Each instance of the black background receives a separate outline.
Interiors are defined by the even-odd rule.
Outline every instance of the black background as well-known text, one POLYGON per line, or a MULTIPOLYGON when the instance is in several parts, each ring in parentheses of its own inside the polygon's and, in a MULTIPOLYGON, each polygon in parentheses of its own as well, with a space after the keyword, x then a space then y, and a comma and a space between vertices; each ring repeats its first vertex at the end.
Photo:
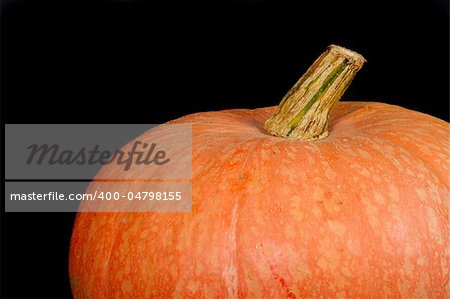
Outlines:
MULTIPOLYGON (((449 121, 449 23, 449 1, 424 0, 420 1, 312 1, 300 3, 281 1, 201 1, 194 2, 152 1, 147 3, 132 1, 1 1, 1 74, 2 120, 7 123, 160 123, 189 113, 230 108, 253 108, 275 105, 312 62, 332 42, 362 53, 368 61, 344 96, 344 100, 359 100, 387 102, 430 114, 449 121)), ((71 230, 75 214, 71 213, 2 213, 1 251, 2 297, 70 297, 67 260, 71 230)))

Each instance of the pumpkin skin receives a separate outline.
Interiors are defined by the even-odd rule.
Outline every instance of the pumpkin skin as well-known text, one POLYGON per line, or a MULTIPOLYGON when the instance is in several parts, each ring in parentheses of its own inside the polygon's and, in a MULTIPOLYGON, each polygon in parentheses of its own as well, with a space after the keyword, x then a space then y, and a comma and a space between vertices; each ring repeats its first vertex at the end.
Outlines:
MULTIPOLYGON (((191 213, 78 213, 72 236, 69 268, 74 298, 246 298, 363 297, 450 298, 449 265, 450 124, 427 115, 387 104, 362 102, 343 102, 337 104, 331 116, 329 137, 316 141, 291 140, 267 135, 262 128, 264 123, 275 111, 275 107, 252 110, 230 110, 192 114, 169 123, 193 123, 193 205, 191 213)), ((113 174, 118 165, 107 165, 102 171, 113 174)), ((94 190, 99 182, 93 182, 88 190, 94 190)))

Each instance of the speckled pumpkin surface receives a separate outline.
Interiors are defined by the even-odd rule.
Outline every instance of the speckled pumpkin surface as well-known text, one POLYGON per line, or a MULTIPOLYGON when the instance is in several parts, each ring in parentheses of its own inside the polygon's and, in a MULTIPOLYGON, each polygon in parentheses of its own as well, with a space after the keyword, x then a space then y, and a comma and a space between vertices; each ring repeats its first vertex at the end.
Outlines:
MULTIPOLYGON (((427 115, 382 103, 344 102, 338 104, 331 117, 329 137, 316 141, 291 140, 268 135, 263 129, 264 122, 276 111, 274 107, 251 110, 231 110, 201 113, 186 116, 169 123, 189 123, 193 125, 193 209, 191 213, 78 213, 73 233, 70 256, 70 274, 74 298, 247 298, 361 297, 450 298, 449 273, 450 124, 427 115)), ((116 166, 110 165, 102 170, 114 174, 116 166)), ((93 182, 90 188, 95 190, 97 182, 93 182)))

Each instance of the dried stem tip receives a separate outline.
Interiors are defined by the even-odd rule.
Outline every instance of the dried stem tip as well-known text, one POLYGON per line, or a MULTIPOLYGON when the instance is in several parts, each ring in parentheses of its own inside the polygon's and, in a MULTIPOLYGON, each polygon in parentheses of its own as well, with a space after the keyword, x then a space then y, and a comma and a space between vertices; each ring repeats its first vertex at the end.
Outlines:
POLYGON ((350 84, 355 75, 361 68, 365 61, 364 57, 355 52, 339 46, 334 45, 330 45, 326 51, 320 56, 293 87, 284 97, 279 105, 278 110, 271 118, 266 121, 264 128, 272 135, 288 138, 312 140, 325 138, 328 134, 327 128, 331 109, 340 98, 350 84))

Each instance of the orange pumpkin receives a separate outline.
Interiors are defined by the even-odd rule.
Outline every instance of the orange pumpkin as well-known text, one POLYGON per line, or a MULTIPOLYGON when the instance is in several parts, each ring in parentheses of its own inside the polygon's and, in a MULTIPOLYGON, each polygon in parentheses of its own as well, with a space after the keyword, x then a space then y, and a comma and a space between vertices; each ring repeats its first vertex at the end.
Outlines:
MULTIPOLYGON (((70 256, 70 274, 74 298, 245 298, 362 297, 418 297, 446 298, 450 297, 449 280, 449 261, 450 127, 448 123, 424 114, 387 104, 362 102, 337 103, 327 123, 330 127, 328 136, 319 140, 301 140, 268 135, 264 127, 264 122, 275 113, 280 114, 283 106, 248 110, 243 109, 200 113, 186 116, 169 123, 193 124, 193 205, 191 213, 78 213, 74 228, 70 256)), ((103 173, 115 174, 117 166, 110 165, 103 169, 103 173)), ((308 71, 310 76, 323 61, 323 57, 308 71)), ((94 181, 89 188, 93 191, 99 183, 94 181)), ((288 103, 292 96, 291 92, 282 104, 288 103)), ((140 138, 148 138, 149 131, 140 138)))

